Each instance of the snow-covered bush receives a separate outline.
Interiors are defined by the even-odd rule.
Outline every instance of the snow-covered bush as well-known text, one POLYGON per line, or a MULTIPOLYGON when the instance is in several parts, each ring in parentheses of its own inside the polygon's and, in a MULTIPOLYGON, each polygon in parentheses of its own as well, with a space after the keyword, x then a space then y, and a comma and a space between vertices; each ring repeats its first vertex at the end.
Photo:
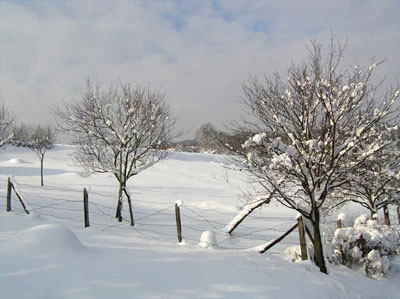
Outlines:
POLYGON ((354 226, 336 230, 331 245, 333 255, 329 258, 331 262, 339 263, 354 269, 358 269, 368 277, 376 279, 384 278, 386 275, 390 266, 390 257, 400 253, 400 226, 394 226, 380 225, 374 220, 368 220, 368 216, 364 214, 358 217, 354 222, 354 226))

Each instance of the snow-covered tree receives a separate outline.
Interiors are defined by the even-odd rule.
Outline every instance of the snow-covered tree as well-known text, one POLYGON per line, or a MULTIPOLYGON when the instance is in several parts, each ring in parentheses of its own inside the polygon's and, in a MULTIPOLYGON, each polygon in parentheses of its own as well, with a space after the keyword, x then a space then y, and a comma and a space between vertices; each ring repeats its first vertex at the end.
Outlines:
MULTIPOLYGON (((54 144, 56 136, 56 132, 51 125, 44 126, 40 125, 36 125, 29 128, 28 132, 29 132, 28 142, 26 143, 27 147, 36 153, 40 160, 41 172, 41 186, 44 186, 43 179, 43 174, 44 158, 47 150, 52 148, 54 144)), ((26 126, 22 126, 22 128, 26 128, 26 126)))
POLYGON ((204 124, 197 130, 196 135, 195 137, 198 145, 201 149, 201 150, 209 152, 214 152, 216 149, 216 141, 218 136, 218 132, 217 130, 212 123, 208 122, 209 123, 204 124))
POLYGON ((248 150, 247 163, 240 164, 267 197, 274 192, 274 198, 286 207, 296 210, 311 222, 314 236, 314 261, 323 273, 327 273, 323 252, 320 228, 320 218, 322 213, 331 209, 342 202, 340 190, 351 182, 348 173, 354 173, 366 159, 373 157, 385 146, 385 142, 379 139, 376 128, 378 124, 385 123, 388 129, 394 128, 393 114, 393 105, 399 94, 398 90, 391 89, 382 94, 377 93, 381 84, 374 85, 371 77, 374 71, 380 64, 374 61, 367 69, 357 66, 342 69, 341 62, 345 46, 332 37, 327 55, 323 55, 322 46, 316 42, 310 42, 308 60, 298 65, 292 63, 288 70, 287 80, 282 79, 278 72, 261 80, 253 76, 243 84, 244 97, 243 102, 248 113, 245 119, 245 127, 258 133, 244 143, 243 147, 248 150))
POLYGON ((109 90, 102 90, 99 83, 95 86, 88 80, 86 89, 82 95, 81 100, 64 103, 63 110, 56 108, 54 112, 60 123, 60 129, 73 135, 78 148, 73 157, 76 164, 91 173, 112 173, 119 183, 118 207, 116 217, 122 222, 121 214, 123 193, 127 196, 131 221, 131 225, 134 225, 130 194, 126 188, 128 180, 166 157, 168 153, 163 145, 170 143, 174 136, 172 131, 175 120, 172 116, 169 107, 165 101, 165 93, 138 86, 133 87, 130 83, 120 83, 117 88, 111 86, 109 90))
POLYGON ((12 125, 13 125, 15 121, 15 117, 13 113, 8 109, 8 107, 3 104, 0 107, 0 147, 2 147, 3 146, 13 138, 12 131, 12 125))
MULTIPOLYGON (((343 187, 343 196, 352 201, 360 204, 369 210, 373 218, 377 213, 379 209, 386 207, 390 204, 399 204, 400 187, 399 183, 400 175, 400 169, 399 150, 397 144, 397 130, 393 131, 393 127, 383 126, 376 126, 376 130, 375 134, 370 133, 373 139, 365 141, 377 144, 381 149, 374 154, 369 156, 358 164, 358 168, 353 173, 349 173, 351 183, 343 187)), ((360 142, 361 151, 365 145, 360 142)))

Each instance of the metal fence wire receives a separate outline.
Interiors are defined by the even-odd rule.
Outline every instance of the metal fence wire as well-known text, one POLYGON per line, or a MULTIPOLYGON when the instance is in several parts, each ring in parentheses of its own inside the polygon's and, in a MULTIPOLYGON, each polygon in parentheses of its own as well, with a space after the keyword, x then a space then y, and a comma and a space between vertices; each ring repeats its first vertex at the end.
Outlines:
MULTIPOLYGON (((180 207, 180 216, 182 220, 182 236, 186 244, 198 245, 203 232, 208 231, 216 235, 217 243, 213 245, 218 249, 240 251, 257 250, 258 247, 276 239, 296 223, 296 219, 292 217, 278 217, 268 216, 268 212, 262 211, 256 211, 249 215, 237 228, 233 233, 228 234, 225 228, 239 211, 235 212, 199 207, 192 203, 180 207)), ((177 243, 177 231, 175 219, 175 202, 149 201, 138 198, 138 194, 133 194, 132 204, 135 226, 130 226, 130 221, 127 203, 123 202, 122 217, 122 222, 118 222, 116 218, 117 194, 105 192, 88 187, 89 200, 88 201, 90 224, 92 230, 115 234, 137 234, 144 238, 162 242, 177 243)), ((83 190, 69 186, 54 185, 41 187, 24 183, 19 183, 13 179, 19 194, 32 214, 51 222, 59 222, 72 229, 83 229, 85 222, 84 217, 83 190)), ((287 247, 299 245, 298 233, 292 233, 267 253, 272 254, 281 254, 287 247)), ((6 195, 5 183, 1 182, 0 209, 6 209, 6 195)), ((24 211, 13 198, 12 212, 19 216, 24 215, 24 211)))

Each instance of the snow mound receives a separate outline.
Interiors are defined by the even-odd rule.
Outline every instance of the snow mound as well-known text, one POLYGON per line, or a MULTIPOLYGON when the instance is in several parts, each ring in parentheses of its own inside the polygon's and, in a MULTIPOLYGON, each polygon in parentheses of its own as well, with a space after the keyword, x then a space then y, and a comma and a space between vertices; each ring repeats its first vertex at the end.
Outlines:
POLYGON ((284 260, 294 262, 302 261, 301 256, 301 250, 299 245, 296 245, 289 247, 284 250, 281 255, 284 260))
POLYGON ((21 232, 16 235, 6 243, 0 250, 0 254, 7 254, 31 256, 54 254, 76 254, 85 252, 87 249, 80 241, 72 231, 58 224, 45 224, 32 227, 21 232))
POLYGON ((202 233, 200 240, 199 246, 206 248, 215 248, 217 245, 217 239, 215 233, 210 231, 206 231, 202 233))
POLYGON ((14 158, 9 160, 8 159, 7 163, 12 164, 28 164, 30 163, 20 158, 14 158))

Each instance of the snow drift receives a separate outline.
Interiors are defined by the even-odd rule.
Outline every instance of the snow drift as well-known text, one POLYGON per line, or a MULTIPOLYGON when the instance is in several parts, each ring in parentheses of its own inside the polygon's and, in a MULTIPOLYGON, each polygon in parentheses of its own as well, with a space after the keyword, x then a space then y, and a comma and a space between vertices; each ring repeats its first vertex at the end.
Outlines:
POLYGON ((80 241, 72 231, 58 224, 44 224, 29 228, 20 232, 7 242, 0 249, 0 254, 33 256, 65 254, 77 254, 86 252, 88 250, 80 241))

